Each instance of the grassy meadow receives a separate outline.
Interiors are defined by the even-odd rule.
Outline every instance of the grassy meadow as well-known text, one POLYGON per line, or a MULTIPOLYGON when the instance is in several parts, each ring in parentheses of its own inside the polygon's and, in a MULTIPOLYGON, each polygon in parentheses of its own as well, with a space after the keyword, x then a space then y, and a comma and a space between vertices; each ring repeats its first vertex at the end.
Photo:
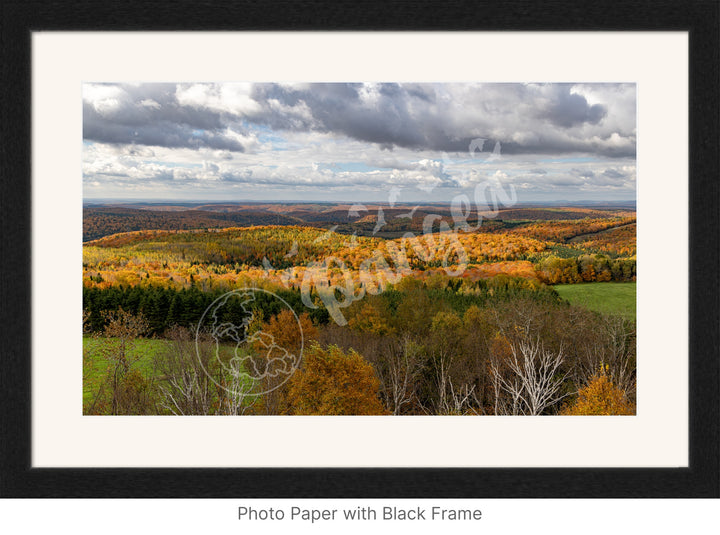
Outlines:
POLYGON ((575 305, 582 306, 591 310, 605 314, 619 314, 628 319, 634 319, 636 315, 636 282, 595 282, 593 283, 554 285, 555 289, 562 298, 575 305))
MULTIPOLYGON (((85 336, 83 340, 84 356, 83 404, 91 403, 108 373, 110 362, 103 350, 109 338, 85 336)), ((154 377, 154 359, 157 354, 168 347, 171 342, 167 340, 138 338, 132 341, 132 348, 128 354, 129 358, 138 359, 133 366, 145 376, 154 377)))

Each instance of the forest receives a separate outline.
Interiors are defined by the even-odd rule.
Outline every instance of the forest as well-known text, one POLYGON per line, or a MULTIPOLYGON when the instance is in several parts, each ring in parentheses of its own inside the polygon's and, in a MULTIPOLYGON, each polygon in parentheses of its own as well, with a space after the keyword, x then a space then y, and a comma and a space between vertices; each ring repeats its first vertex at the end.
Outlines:
POLYGON ((349 213, 344 206, 268 204, 183 207, 86 207, 83 254, 83 413, 90 415, 551 415, 634 415, 636 399, 635 319, 626 314, 563 298, 553 286, 594 284, 593 292, 610 294, 616 283, 632 284, 636 279, 636 221, 634 211, 623 208, 537 207, 501 211, 492 217, 477 211, 460 222, 446 209, 425 205, 413 213, 377 206, 349 213), (280 348, 301 356, 284 382, 274 371, 280 348), (226 300, 222 309, 212 308, 228 291, 254 288, 251 318, 241 300, 226 300), (207 326, 207 310, 216 324, 240 326, 241 334, 219 340, 207 326))

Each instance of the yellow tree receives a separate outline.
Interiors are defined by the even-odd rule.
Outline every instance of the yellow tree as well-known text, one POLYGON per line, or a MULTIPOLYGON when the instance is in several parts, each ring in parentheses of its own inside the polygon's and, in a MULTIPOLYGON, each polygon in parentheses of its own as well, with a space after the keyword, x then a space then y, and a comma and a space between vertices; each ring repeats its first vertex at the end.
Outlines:
POLYGON ((565 408, 560 414, 567 415, 634 415, 636 411, 635 405, 629 401, 622 390, 614 385, 603 369, 600 373, 593 375, 587 385, 578 391, 578 397, 575 403, 565 408))
POLYGON ((351 328, 366 332, 377 334, 382 336, 390 334, 394 334, 394 329, 388 323, 388 319, 385 314, 382 314, 374 305, 365 302, 360 309, 349 321, 349 325, 351 328))
POLYGON ((87 410, 85 414, 97 414, 100 409, 109 411, 111 415, 145 414, 153 412, 151 380, 144 377, 134 366, 139 361, 140 357, 135 350, 136 341, 148 330, 148 322, 140 315, 135 315, 120 308, 104 315, 107 322, 103 332, 102 344, 100 350, 108 364, 105 381, 96 395, 94 400, 87 410), (106 384, 109 389, 110 402, 105 404, 103 389, 106 384))
POLYGON ((299 415, 377 415, 388 414, 379 398, 379 382, 372 367, 365 359, 352 349, 346 354, 339 347, 332 345, 324 349, 315 341, 305 353, 302 368, 290 378, 287 398, 289 413, 299 415))
POLYGON ((275 343, 282 347, 295 350, 300 344, 302 339, 306 343, 317 336, 317 330, 308 314, 304 313, 296 317, 290 310, 284 309, 261 327, 262 331, 273 336, 275 343))
MULTIPOLYGON (((266 371, 263 381, 263 389, 265 393, 256 410, 269 414, 278 414, 286 402, 287 394, 286 373, 277 373, 279 365, 283 371, 288 364, 280 358, 284 352, 299 359, 303 346, 307 347, 312 339, 317 338, 317 329, 313 324, 308 314, 304 313, 297 317, 287 308, 259 327, 264 340, 271 339, 273 343, 270 350, 258 343, 253 348, 257 354, 254 364, 257 369, 262 369, 266 371)), ((292 363, 298 363, 294 359, 292 363)))

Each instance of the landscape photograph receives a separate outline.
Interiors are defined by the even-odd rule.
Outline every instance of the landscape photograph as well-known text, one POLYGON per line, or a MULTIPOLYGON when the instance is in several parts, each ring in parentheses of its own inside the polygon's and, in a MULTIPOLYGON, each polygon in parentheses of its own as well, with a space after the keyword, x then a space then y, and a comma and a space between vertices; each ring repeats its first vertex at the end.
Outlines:
POLYGON ((83 415, 244 416, 294 415, 433 416, 627 416, 636 415, 636 267, 637 245, 636 182, 636 85, 629 83, 395 83, 391 82, 313 83, 184 82, 172 83, 87 83, 83 84, 82 397, 83 415))

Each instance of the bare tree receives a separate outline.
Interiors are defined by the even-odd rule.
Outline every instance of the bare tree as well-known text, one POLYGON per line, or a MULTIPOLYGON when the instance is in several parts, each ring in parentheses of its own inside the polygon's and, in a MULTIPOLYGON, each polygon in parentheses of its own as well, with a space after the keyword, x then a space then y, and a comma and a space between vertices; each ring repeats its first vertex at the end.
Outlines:
POLYGON ((470 364, 463 354, 462 348, 466 332, 461 319, 453 313, 439 312, 433 319, 430 330, 431 342, 431 355, 430 364, 434 377, 433 383, 435 394, 432 398, 432 413, 437 414, 452 415, 467 414, 472 412, 477 413, 476 409, 480 404, 476 394, 475 378, 472 373, 470 364))
POLYGON ((220 366, 216 352, 220 349, 207 335, 202 335, 196 340, 190 331, 181 327, 173 327, 166 333, 171 342, 155 359, 155 368, 160 394, 160 406, 176 415, 240 415, 250 412, 260 396, 253 392, 257 384, 247 373, 240 359, 233 357, 227 364, 220 366))
POLYGON ((395 415, 402 414, 405 407, 412 405, 416 399, 418 377, 422 369, 422 363, 419 357, 419 347, 406 335, 390 348, 383 368, 379 373, 386 400, 386 407, 395 415))
POLYGON ((207 415, 213 413, 213 400, 216 395, 216 388, 209 375, 212 346, 208 341, 199 340, 196 347, 196 343, 187 329, 177 326, 170 329, 167 333, 170 343, 164 350, 156 355, 155 362, 155 371, 158 376, 160 395, 160 405, 175 415, 207 415))
POLYGON ((450 393, 452 390, 452 381, 450 375, 450 370, 452 358, 452 353, 443 347, 436 352, 432 361, 432 366, 434 373, 434 385, 436 389, 436 396, 434 399, 434 413, 444 415, 453 414, 452 406, 453 404, 450 400, 450 393))
POLYGON ((581 349, 575 373, 575 382, 579 385, 585 384, 600 370, 606 375, 615 386, 619 388, 631 399, 635 396, 636 385, 635 362, 635 330, 632 322, 621 317, 622 316, 603 316, 595 326, 594 332, 585 337, 580 343, 581 349))
POLYGON ((473 413, 477 415, 480 404, 475 391, 476 385, 463 381, 457 370, 458 364, 450 351, 441 350, 435 354, 433 361, 434 377, 434 384, 436 391, 436 397, 434 398, 433 413, 443 415, 461 415, 473 413))
POLYGON ((250 377, 246 374, 242 368, 231 363, 232 372, 222 379, 218 414, 236 416, 246 414, 252 411, 253 407, 260 397, 259 395, 253 393, 254 383, 250 377))
POLYGON ((449 410, 448 414, 464 415, 471 414, 480 414, 483 412, 480 409, 481 405, 476 393, 476 385, 464 384, 456 390, 452 382, 449 382, 449 395, 447 399, 447 407, 449 410))
POLYGON ((556 352, 546 350, 541 342, 538 335, 528 338, 522 337, 510 344, 511 356, 502 364, 497 358, 492 360, 490 367, 495 393, 495 414, 538 415, 568 395, 561 393, 562 384, 568 373, 558 376, 558 372, 564 361, 563 348, 556 352), (509 402, 501 401, 502 392, 509 396, 509 402))

